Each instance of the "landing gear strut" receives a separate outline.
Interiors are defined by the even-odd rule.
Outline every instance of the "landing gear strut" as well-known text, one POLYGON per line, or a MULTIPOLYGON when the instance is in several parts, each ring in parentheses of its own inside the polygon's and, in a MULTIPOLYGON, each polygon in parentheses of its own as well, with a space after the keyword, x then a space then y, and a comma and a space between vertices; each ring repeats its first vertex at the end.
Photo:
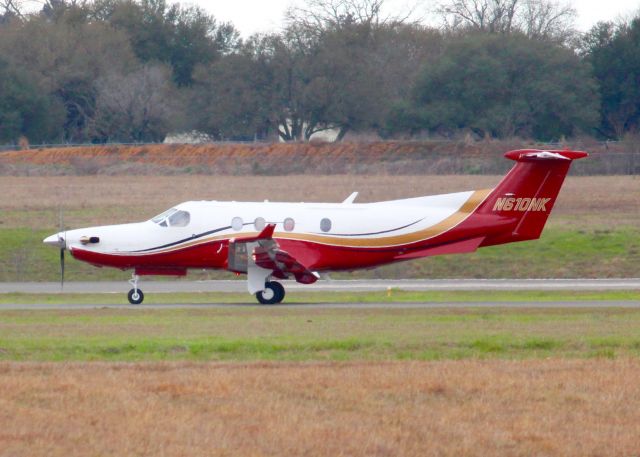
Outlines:
POLYGON ((284 298, 285 294, 285 290, 283 286, 279 283, 275 281, 269 281, 265 283, 265 289, 256 293, 256 297, 259 303, 264 304, 276 304, 281 302, 284 298))
POLYGON ((137 274, 133 274, 129 282, 133 287, 128 293, 128 301, 134 305, 138 305, 142 303, 144 299, 144 295, 142 291, 138 289, 137 284, 139 278, 137 274))

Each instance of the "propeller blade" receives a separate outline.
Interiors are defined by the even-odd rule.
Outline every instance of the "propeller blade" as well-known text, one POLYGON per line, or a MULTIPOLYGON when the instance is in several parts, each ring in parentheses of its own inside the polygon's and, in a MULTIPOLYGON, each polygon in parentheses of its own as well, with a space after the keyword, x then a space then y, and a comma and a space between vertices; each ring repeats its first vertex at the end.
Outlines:
POLYGON ((65 248, 61 246, 60 251, 60 261, 61 281, 61 288, 65 287, 64 286, 64 282, 65 264, 65 248))
POLYGON ((64 225, 64 217, 63 213, 62 208, 59 208, 59 215, 60 231, 58 237, 60 248, 60 274, 61 290, 64 286, 65 260, 66 240, 66 231, 64 225))

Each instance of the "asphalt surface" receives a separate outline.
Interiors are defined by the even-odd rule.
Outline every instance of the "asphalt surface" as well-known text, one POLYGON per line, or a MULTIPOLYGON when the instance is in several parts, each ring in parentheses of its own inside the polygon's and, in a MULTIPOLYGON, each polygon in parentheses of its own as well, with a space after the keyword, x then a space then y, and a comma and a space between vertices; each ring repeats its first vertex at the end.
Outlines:
MULTIPOLYGON (((288 281, 283 282, 288 291, 338 291, 349 292, 372 291, 384 291, 390 288, 412 291, 501 291, 536 290, 564 291, 568 290, 583 291, 627 290, 640 289, 640 278, 634 279, 572 279, 480 280, 322 280, 312 285, 303 285, 288 281)), ((92 309, 101 308, 138 309, 205 308, 234 308, 258 305, 248 294, 246 304, 145 304, 134 306, 128 304, 124 295, 130 288, 129 283, 123 282, 67 282, 61 290, 60 283, 0 283, 0 293, 11 293, 15 292, 51 294, 62 293, 123 293, 123 305, 80 304, 54 305, 47 303, 17 304, 0 304, 0 310, 25 309, 92 309)), ((596 308, 609 307, 640 308, 640 301, 593 301, 512 302, 438 302, 416 303, 332 303, 284 304, 265 306, 265 308, 296 309, 365 308, 453 308, 472 307, 539 308, 596 308)), ((214 281, 141 281, 138 286, 148 295, 175 292, 237 292, 246 293, 245 280, 216 280, 214 281)))
MULTIPOLYGON (((629 290, 640 289, 640 278, 631 279, 499 279, 495 280, 475 279, 459 279, 451 280, 429 279, 407 280, 321 280, 308 286, 291 281, 282 282, 288 291, 366 292, 387 290, 389 288, 411 291, 515 291, 519 290, 584 291, 629 290)), ((0 283, 0 293, 126 293, 132 287, 125 281, 102 281, 98 282, 66 282, 62 289, 59 282, 24 282, 0 283)), ((246 280, 171 281, 146 281, 142 278, 137 285, 146 293, 155 293, 222 292, 246 292, 246 280)))

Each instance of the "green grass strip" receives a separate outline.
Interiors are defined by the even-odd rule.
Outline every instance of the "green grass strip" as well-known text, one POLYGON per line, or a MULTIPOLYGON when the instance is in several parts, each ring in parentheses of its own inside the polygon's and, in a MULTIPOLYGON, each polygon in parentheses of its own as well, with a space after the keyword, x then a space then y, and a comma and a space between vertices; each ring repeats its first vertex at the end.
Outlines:
MULTIPOLYGON (((580 291, 408 291, 392 289, 388 291, 372 292, 289 292, 283 304, 328 303, 343 303, 347 304, 370 303, 462 303, 513 302, 530 303, 590 301, 640 301, 640 290, 580 291)), ((82 304, 97 305, 128 305, 125 293, 79 294, 51 294, 9 293, 0 295, 0 304, 31 304, 76 305, 82 304)), ((257 304, 253 296, 245 293, 158 293, 146 292, 144 305, 161 304, 257 304)))
POLYGON ((0 360, 25 361, 151 361, 167 360, 226 361, 423 360, 482 358, 516 359, 554 357, 575 358, 602 357, 640 357, 640 309, 630 308, 477 308, 306 308, 240 306, 221 308, 175 308, 169 309, 111 308, 53 310, 0 310, 0 360))

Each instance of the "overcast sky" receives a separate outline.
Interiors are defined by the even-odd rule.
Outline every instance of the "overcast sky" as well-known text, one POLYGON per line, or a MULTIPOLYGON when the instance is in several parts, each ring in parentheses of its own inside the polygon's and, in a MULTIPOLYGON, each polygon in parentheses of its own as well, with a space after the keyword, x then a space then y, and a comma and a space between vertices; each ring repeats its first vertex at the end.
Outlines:
MULTIPOLYGON (((184 4, 193 3, 201 6, 221 21, 231 21, 239 30, 245 38, 255 32, 266 32, 276 30, 282 26, 284 13, 288 6, 303 0, 188 0, 180 2, 184 4)), ((638 11, 640 7, 638 0, 574 0, 570 2, 578 12, 577 27, 583 32, 599 21, 615 20, 620 16, 626 17, 638 11)), ((401 15, 413 5, 422 5, 417 8, 415 14, 429 21, 429 10, 435 2, 427 0, 385 0, 388 14, 396 14, 401 15)))

